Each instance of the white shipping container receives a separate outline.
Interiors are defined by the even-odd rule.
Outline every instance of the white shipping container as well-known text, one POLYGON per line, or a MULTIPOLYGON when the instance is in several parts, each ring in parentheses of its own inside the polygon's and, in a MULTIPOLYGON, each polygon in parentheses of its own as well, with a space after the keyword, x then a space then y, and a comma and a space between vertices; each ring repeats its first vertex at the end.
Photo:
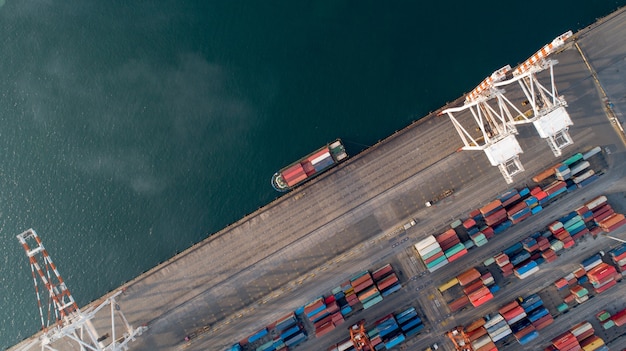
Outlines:
POLYGON ((419 250, 418 251, 422 257, 423 256, 424 256, 428 254, 428 253, 441 251, 441 248, 438 242, 436 242, 426 247, 419 250))
POLYGON ((512 332, 509 326, 507 324, 506 326, 495 332, 491 337, 494 343, 498 341, 511 334, 512 332))
POLYGON ((437 242, 434 236, 432 235, 430 235, 430 236, 423 240, 415 244, 414 245, 414 246, 418 252, 419 251, 424 248, 436 242, 437 242))
POLYGON ((573 181, 577 184, 583 181, 591 176, 596 173, 592 170, 588 170, 582 174, 573 178, 573 181))
POLYGON ((577 297, 576 296, 575 301, 580 304, 588 300, 590 296, 586 295, 581 297, 577 297))
POLYGON ((494 315, 489 321, 487 321, 484 325, 485 328, 489 328, 495 325, 504 320, 504 318, 499 314, 494 315))
POLYGON ((585 204, 589 210, 592 210, 606 203, 608 201, 607 200, 606 196, 602 195, 589 202, 585 204))
POLYGON ((577 174, 586 169, 590 166, 590 163, 588 161, 584 161, 584 162, 578 164, 572 168, 571 169, 571 174, 573 175, 577 174))
POLYGON ((472 347, 476 350, 486 345, 491 342, 491 337, 490 339, 489 335, 485 335, 481 337, 473 342, 472 343, 472 347))
POLYGON ((312 164, 314 165, 326 159, 331 157, 330 153, 328 152, 327 152, 319 156, 311 161, 312 164))
POLYGON ((583 159, 586 160, 595 155, 601 152, 601 148, 600 146, 596 146, 596 147, 590 150, 583 154, 583 159))
POLYGON ((601 264, 603 259, 599 258, 595 261, 594 261, 588 265, 583 267, 587 272, 591 270, 593 268, 601 264))
POLYGON ((563 241, 557 240, 552 244, 551 244, 550 248, 555 252, 557 252, 563 249, 564 247, 563 241))
POLYGON ((538 270, 539 272, 539 267, 537 266, 529 270, 523 274, 519 275, 516 271, 515 275, 520 279, 524 279, 537 272, 538 270))
POLYGON ((591 324, 592 323, 586 322, 584 324, 578 327, 571 330, 569 331, 576 337, 583 334, 589 330, 593 328, 591 324))
POLYGON ((448 264, 448 262, 449 261, 445 260, 433 267, 428 269, 431 273, 448 264))
POLYGON ((525 312, 523 312, 518 315, 512 318, 511 320, 507 321, 509 325, 511 325, 519 321, 523 318, 527 316, 525 312))

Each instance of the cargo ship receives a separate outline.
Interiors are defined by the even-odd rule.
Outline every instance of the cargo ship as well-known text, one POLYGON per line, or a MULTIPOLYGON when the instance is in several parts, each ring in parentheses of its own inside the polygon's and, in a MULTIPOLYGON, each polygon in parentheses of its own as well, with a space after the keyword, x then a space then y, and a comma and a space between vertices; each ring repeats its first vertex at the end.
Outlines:
POLYGON ((340 139, 339 139, 318 149, 308 155, 284 168, 272 176, 271 183, 274 189, 280 192, 285 192, 305 182, 329 169, 339 163, 345 160, 348 156, 340 139))

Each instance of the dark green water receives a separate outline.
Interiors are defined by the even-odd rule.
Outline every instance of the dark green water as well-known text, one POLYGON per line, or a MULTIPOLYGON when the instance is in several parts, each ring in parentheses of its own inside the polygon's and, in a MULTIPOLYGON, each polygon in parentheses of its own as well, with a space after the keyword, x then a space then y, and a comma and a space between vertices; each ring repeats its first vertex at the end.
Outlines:
POLYGON ((0 0, 0 247, 5 254, 0 262, 0 347, 7 347, 39 330, 37 305, 27 258, 14 236, 31 227, 37 230, 80 306, 94 299, 276 198, 269 180, 274 171, 338 136, 345 140, 352 155, 476 86, 488 74, 507 64, 515 65, 563 32, 584 27, 626 1, 530 1, 506 4, 498 1, 458 2, 302 1, 64 1, 0 0))

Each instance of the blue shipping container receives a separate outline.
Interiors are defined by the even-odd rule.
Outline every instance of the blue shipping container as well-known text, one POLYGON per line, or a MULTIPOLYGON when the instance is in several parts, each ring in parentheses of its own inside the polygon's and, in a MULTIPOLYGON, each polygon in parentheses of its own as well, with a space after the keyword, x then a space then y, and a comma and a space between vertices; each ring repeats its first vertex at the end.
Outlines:
POLYGON ((534 305, 538 302, 540 302, 540 306, 543 303, 540 297, 536 294, 531 294, 525 298, 521 304, 522 308, 527 312, 535 308, 529 308, 534 305))
POLYGON ((624 253, 625 251, 626 253, 626 243, 625 243, 610 251, 609 250, 609 254, 612 256, 610 257, 618 257, 624 253))
POLYGON ((282 331, 290 328, 296 324, 297 322, 294 315, 282 321, 276 325, 275 329, 279 331, 282 331))
POLYGON ((520 344, 524 345, 530 342, 538 337, 540 335, 536 332, 538 331, 532 331, 532 332, 527 334, 520 339, 519 342, 520 344))
POLYGON ((500 289, 500 287, 496 284, 491 285, 488 289, 493 294, 499 291, 500 289))
POLYGON ((350 307, 349 305, 344 307, 341 309, 341 313, 344 317, 345 316, 351 312, 352 312, 352 310, 351 306, 350 307))
POLYGON ((233 345, 230 350, 231 351, 242 351, 242 349, 241 345, 237 343, 238 344, 233 345))
POLYGON ((265 328, 254 334, 248 338, 248 342, 251 343, 252 343, 260 339, 266 335, 268 334, 268 332, 267 328, 265 328))
POLYGON ((512 265, 516 266, 520 263, 530 258, 530 253, 526 251, 522 251, 514 256, 510 257, 510 261, 512 265))
POLYGON ((549 312, 545 307, 541 307, 536 310, 531 312, 528 316, 527 318, 532 322, 534 322, 545 316, 549 314, 549 312))
POLYGON ((530 191, 528 187, 526 187, 522 189, 519 193, 522 198, 523 198, 531 193, 530 192, 530 191))
POLYGON ((300 327, 296 325, 280 334, 281 339, 286 339, 293 335, 299 331, 300 331, 300 327))
POLYGON ((531 261, 523 266, 516 268, 516 271, 521 275, 538 266, 536 262, 531 260, 531 261))
POLYGON ((519 193, 518 192, 515 188, 514 188, 507 190, 507 191, 499 196, 498 195, 498 199, 502 202, 504 202, 519 193))
POLYGON ((412 318, 418 315, 414 307, 411 307, 406 310, 400 313, 396 314, 395 318, 399 324, 402 324, 412 318))
POLYGON ((507 220, 503 222, 495 227, 494 228, 494 234, 499 234, 503 232, 507 229, 512 225, 512 222, 509 220, 507 220))
POLYGON ((396 283, 382 291, 382 297, 386 297, 391 294, 399 290, 402 286, 398 281, 397 283, 396 283))
POLYGON ((402 333, 399 334, 384 344, 387 349, 390 349, 396 346, 405 341, 405 337, 402 333))
POLYGON ((593 174, 593 175, 584 180, 579 183, 578 182, 578 187, 582 188, 590 184, 599 178, 597 174, 593 174))
POLYGON ((531 214, 533 215, 541 211, 542 210, 542 206, 536 206, 531 209, 531 214))
POLYGON ((503 253, 505 253, 509 257, 514 255, 518 252, 522 251, 523 247, 524 246, 520 243, 522 242, 518 242, 504 250, 503 253))
POLYGON ((420 318, 416 318, 412 320, 401 326, 401 330, 404 332, 405 332, 420 324, 422 322, 420 318))
POLYGON ((289 347, 293 347, 301 343, 306 340, 307 337, 306 336, 303 331, 300 333, 295 335, 290 338, 291 339, 285 340, 285 345, 287 345, 289 347))
POLYGON ((415 335, 424 329, 424 324, 419 324, 419 325, 412 329, 405 332, 405 336, 408 338, 415 335))
POLYGON ((602 260, 602 256, 598 253, 586 259, 585 259, 581 262, 581 266, 585 267, 589 265, 590 265, 598 260, 602 260))

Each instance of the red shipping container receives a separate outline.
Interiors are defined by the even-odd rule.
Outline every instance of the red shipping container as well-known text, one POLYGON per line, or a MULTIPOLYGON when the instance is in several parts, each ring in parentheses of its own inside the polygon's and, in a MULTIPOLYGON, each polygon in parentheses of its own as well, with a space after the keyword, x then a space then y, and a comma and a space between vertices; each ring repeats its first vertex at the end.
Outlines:
POLYGON ((576 278, 580 278, 584 276, 586 273, 585 269, 581 267, 581 268, 576 269, 573 273, 576 278))
POLYGON ((485 218, 485 223, 489 226, 494 226, 507 218, 507 214, 505 209, 501 209, 490 215, 485 218))
POLYGON ((594 216, 597 214, 602 213, 609 209, 613 209, 612 208, 609 203, 606 203, 593 209, 592 212, 594 216))
POLYGON ((557 254, 554 254, 548 257, 545 257, 546 262, 550 263, 554 261, 559 257, 555 255, 557 254))
POLYGON ((494 259, 498 265, 502 267, 504 265, 508 263, 509 263, 509 258, 506 254, 502 253, 498 254, 499 255, 494 256, 494 259))
POLYGON ((468 253, 467 249, 464 249, 453 255, 448 258, 448 262, 452 262, 458 259, 468 253))
POLYGON ((469 299, 466 295, 462 295, 459 299, 455 300, 448 304, 449 309, 450 307, 451 312, 455 312, 459 310, 465 306, 469 304, 469 299))
POLYGON ((371 280, 371 276, 369 272, 367 272, 367 273, 359 277, 353 281, 351 281, 352 288, 359 285, 366 281, 371 280))
POLYGON ((509 321, 520 315, 525 313, 522 307, 520 306, 518 306, 507 312, 501 315, 503 316, 505 320, 509 321))
POLYGON ((471 302, 474 307, 478 307, 494 298, 492 294, 491 294, 487 288, 484 289, 487 289, 487 293, 482 295, 480 295, 480 297, 472 299, 470 299, 471 302))
POLYGON ((507 271, 512 272, 514 268, 514 267, 510 262, 501 267, 501 269, 504 273, 505 272, 507 271))
POLYGON ((463 293, 469 296, 471 293, 483 287, 484 285, 482 281, 483 280, 477 280, 472 283, 468 285, 463 288, 463 293))
POLYGON ((440 244, 441 248, 443 251, 447 251, 448 250, 454 246, 459 244, 460 242, 459 238, 458 237, 454 237, 447 240, 446 241, 446 242, 440 244))
POLYGON ((378 289, 382 291, 383 290, 389 287, 398 282, 398 279, 395 273, 394 273, 383 280, 378 283, 378 289))
POLYGON ((372 273, 372 277, 374 281, 378 281, 385 277, 385 276, 393 271, 391 264, 388 264, 378 269, 372 273))
POLYGON ((624 310, 619 311, 612 316, 611 319, 615 324, 616 326, 620 327, 626 324, 626 309, 622 309, 624 310))
POLYGON ((540 191, 534 195, 537 199, 538 200, 540 201, 548 197, 548 194, 544 191, 540 191))
POLYGON ((590 329, 588 330, 577 336, 576 336, 579 343, 585 339, 588 338, 593 335, 595 331, 592 329, 590 329))
POLYGON ((509 206, 517 201, 521 199, 521 197, 518 192, 518 194, 516 194, 502 203, 502 207, 506 207, 505 208, 509 206))
POLYGON ((494 235, 494 231, 492 227, 486 227, 486 228, 482 230, 482 232, 488 240, 492 239, 494 235))
POLYGON ((505 270, 507 271, 503 270, 502 273, 503 277, 505 277, 505 278, 512 275, 513 274, 513 270, 512 269, 510 270, 505 270))
POLYGON ((519 307, 519 303, 517 301, 513 301, 505 305, 498 310, 498 312, 502 315, 511 310, 517 307, 519 307))
POLYGON ((476 210, 471 211, 469 214, 470 217, 474 218, 482 215, 479 209, 474 209, 476 210))
POLYGON ((524 202, 519 202, 507 210, 507 212, 509 215, 513 215, 517 213, 523 209, 527 208, 529 206, 524 202))
POLYGON ((483 326, 486 322, 484 318, 479 318, 473 322, 468 326, 465 328, 465 332, 470 333, 478 329, 483 326))
POLYGON ((614 216, 617 214, 612 210, 610 210, 594 216, 594 221, 599 224, 600 224, 601 227, 605 228, 606 226, 601 224, 603 223, 602 222, 609 220, 614 216))
POLYGON ((564 248, 567 249, 568 249, 574 246, 575 244, 574 240, 567 241, 563 240, 564 244, 564 248))
POLYGON ((496 346, 493 342, 489 342, 489 343, 483 346, 476 350, 474 351, 498 351, 497 347, 496 346))
POLYGON ((477 224, 476 223, 471 217, 470 219, 468 219, 463 222, 463 226, 465 229, 469 229, 477 224))
POLYGON ((612 280, 608 283, 607 283, 600 287, 594 289, 597 294, 601 294, 603 292, 616 285, 617 282, 614 280, 612 280))
POLYGON ((589 276, 590 281, 595 282, 602 282, 605 278, 613 276, 616 272, 615 267, 604 262, 603 262, 598 265, 587 272, 588 278, 589 276))
POLYGON ((327 324, 315 330, 315 334, 318 338, 324 335, 333 330, 334 330, 335 327, 332 322, 328 322, 327 324))
POLYGON ((444 251, 440 251, 438 252, 432 256, 425 260, 424 261, 425 264, 428 264, 434 261, 443 256, 444 256, 444 251))
POLYGON ((538 330, 542 329, 544 327, 553 322, 553 317, 549 314, 542 317, 534 322, 532 322, 532 325, 538 330), (549 322, 549 323, 544 325, 545 322, 549 322), (542 326, 541 327, 541 328, 538 327, 542 326))
POLYGON ((465 332, 468 333, 469 333, 468 337, 471 342, 472 342, 487 334, 487 330, 483 327, 479 327, 472 332, 470 333, 467 329, 466 327, 465 332))
POLYGON ((585 213, 589 211, 590 210, 586 207, 588 206, 582 205, 584 206, 578 207, 578 208, 574 210, 577 214, 582 216, 585 213))
POLYGON ((494 200, 494 201, 479 209, 479 210, 483 215, 487 215, 500 207, 501 207, 502 204, 500 200, 494 200))
POLYGON ((616 223, 615 224, 608 227, 604 228, 606 232, 612 232, 616 230, 626 224, 626 219, 624 219, 616 223))
POLYGON ((435 237, 435 238, 437 241, 437 242, 441 243, 453 237, 457 237, 457 235, 454 229, 448 229, 448 230, 441 234, 435 237))
POLYGON ((374 285, 373 281, 370 279, 368 279, 368 280, 362 283, 355 287, 354 288, 355 293, 358 293, 374 285))
POLYGON ((480 272, 475 268, 472 268, 458 275, 457 278, 458 281, 460 286, 465 286, 480 278, 481 276, 480 272))

